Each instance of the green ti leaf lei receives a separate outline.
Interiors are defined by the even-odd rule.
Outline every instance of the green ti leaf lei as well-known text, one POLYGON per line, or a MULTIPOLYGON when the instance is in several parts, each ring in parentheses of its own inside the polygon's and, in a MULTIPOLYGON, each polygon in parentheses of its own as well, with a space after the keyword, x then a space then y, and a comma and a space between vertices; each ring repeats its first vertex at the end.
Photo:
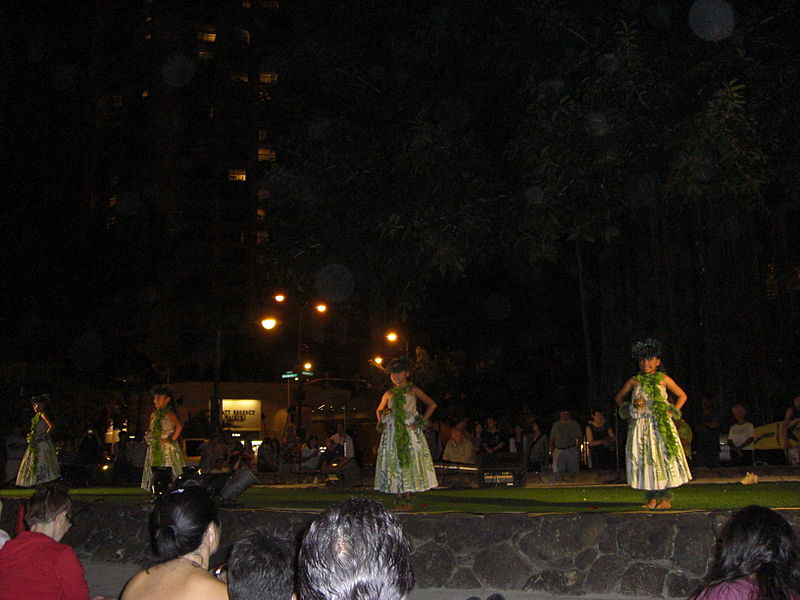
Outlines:
POLYGON ((664 444, 668 461, 680 455, 681 445, 679 439, 671 426, 671 419, 670 412, 672 408, 665 397, 661 393, 659 386, 665 375, 661 372, 656 372, 651 374, 647 374, 640 372, 635 378, 643 389, 651 399, 652 403, 652 409, 656 422, 659 431, 664 444))
POLYGON ((170 411, 170 407, 165 407, 160 409, 156 409, 153 414, 155 418, 151 430, 151 466, 164 466, 163 438, 163 431, 162 420, 170 411))
POLYGON ((397 386, 392 388, 392 397, 391 408, 395 426, 394 437, 394 441, 399 463, 401 467, 408 467, 411 463, 410 440, 410 435, 405 423, 405 394, 411 390, 414 386, 413 382, 408 382, 406 386, 401 387, 397 386))
POLYGON ((38 446, 38 441, 36 438, 36 430, 42 414, 37 411, 31 421, 30 432, 28 439, 28 451, 31 458, 31 464, 33 464, 35 468, 37 462, 38 446))

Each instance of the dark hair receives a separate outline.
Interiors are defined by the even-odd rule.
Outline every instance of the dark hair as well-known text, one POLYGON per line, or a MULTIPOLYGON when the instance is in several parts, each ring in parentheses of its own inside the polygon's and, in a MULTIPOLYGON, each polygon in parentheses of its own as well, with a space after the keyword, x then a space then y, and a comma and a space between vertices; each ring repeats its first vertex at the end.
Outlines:
POLYGON ((230 600, 288 600, 292 597, 295 571, 295 554, 293 545, 287 540, 272 536, 261 529, 249 533, 233 545, 228 560, 228 592, 230 600))
POLYGON ((336 504, 312 522, 302 541, 298 559, 298 600, 399 600, 406 597, 414 587, 415 580, 411 559, 411 548, 403 533, 398 519, 379 502, 359 496, 336 504))
POLYGON ((724 526, 716 543, 713 560, 699 588, 690 597, 695 598, 706 589, 723 583, 754 575, 759 591, 758 600, 787 600, 789 595, 800 594, 800 545, 790 525, 780 514, 766 507, 751 505, 735 513, 724 526))
POLYGON ((217 509, 209 493, 203 488, 197 485, 190 485, 188 481, 186 486, 160 496, 150 514, 150 529, 153 548, 157 555, 164 560, 170 560, 198 548, 201 544, 204 533, 211 523, 219 524, 217 509))
POLYGON ((156 385, 151 390, 151 394, 154 396, 159 395, 163 395, 168 396, 171 400, 174 396, 174 393, 172 387, 168 385, 156 385))
POLYGON ((404 357, 398 357, 390 360, 387 365, 387 370, 391 373, 399 373, 411 370, 411 362, 408 358, 404 357))
POLYGON ((633 344, 631 348, 631 352, 632 358, 638 362, 650 358, 660 358, 662 354, 662 345, 660 341, 652 338, 649 338, 643 341, 638 341, 633 344))
POLYGON ((30 399, 31 404, 37 404, 40 412, 44 412, 48 403, 50 399, 49 395, 45 394, 46 395, 35 396, 30 399))
POLYGON ((52 522, 58 514, 65 511, 69 512, 71 505, 71 500, 69 496, 67 487, 61 483, 57 482, 53 483, 41 484, 37 486, 33 494, 27 502, 27 509, 24 519, 29 528, 36 524, 43 524, 52 522))
POLYGON ((598 407, 594 407, 590 409, 590 416, 592 416, 596 413, 598 413, 605 414, 605 410, 602 408, 598 407))

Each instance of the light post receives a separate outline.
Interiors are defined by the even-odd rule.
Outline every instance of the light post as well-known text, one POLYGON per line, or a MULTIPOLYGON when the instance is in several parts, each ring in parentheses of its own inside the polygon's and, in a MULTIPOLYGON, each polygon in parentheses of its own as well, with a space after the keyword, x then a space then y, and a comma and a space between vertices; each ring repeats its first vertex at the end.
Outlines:
POLYGON ((392 343, 396 343, 400 340, 403 344, 404 352, 404 356, 409 359, 409 343, 407 338, 399 334, 395 331, 388 331, 385 337, 388 341, 392 343))

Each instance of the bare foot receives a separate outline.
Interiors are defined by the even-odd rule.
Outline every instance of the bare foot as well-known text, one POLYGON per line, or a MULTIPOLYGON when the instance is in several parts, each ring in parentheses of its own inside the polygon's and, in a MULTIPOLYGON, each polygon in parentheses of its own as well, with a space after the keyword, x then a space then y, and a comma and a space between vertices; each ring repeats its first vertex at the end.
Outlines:
POLYGON ((670 501, 666 499, 662 499, 657 505, 655 508, 659 510, 664 510, 671 509, 672 507, 670 501))
POLYGON ((654 499, 650 499, 646 504, 642 505, 642 508, 649 509, 655 509, 657 506, 657 501, 654 499))

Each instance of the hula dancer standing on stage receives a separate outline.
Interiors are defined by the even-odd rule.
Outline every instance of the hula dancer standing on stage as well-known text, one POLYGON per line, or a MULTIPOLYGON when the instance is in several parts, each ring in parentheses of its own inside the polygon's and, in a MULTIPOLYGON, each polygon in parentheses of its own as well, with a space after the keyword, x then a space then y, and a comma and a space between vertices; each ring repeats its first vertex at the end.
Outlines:
POLYGON ((624 384, 615 397, 621 418, 630 420, 626 448, 626 467, 628 482, 633 488, 645 491, 647 502, 643 507, 649 509, 671 509, 668 491, 690 481, 691 475, 673 418, 680 417, 680 411, 687 399, 686 393, 668 376, 660 370, 662 349, 659 341, 649 338, 643 342, 636 342, 632 348, 632 355, 639 365, 639 373, 624 384), (667 389, 676 397, 673 405, 667 400, 667 389), (631 392, 631 403, 623 400, 631 392))
POLYGON ((398 509, 411 509, 411 493, 425 491, 438 485, 430 452, 424 432, 429 420, 437 405, 427 394, 408 380, 410 373, 410 361, 404 357, 390 361, 387 367, 394 387, 384 393, 376 412, 379 427, 382 433, 376 460, 374 489, 386 493, 397 494, 398 509), (423 415, 418 414, 416 404, 419 399, 427 406, 423 415))
POLYGON ((16 480, 16 486, 29 487, 52 481, 60 477, 60 471, 57 456, 50 435, 53 425, 44 412, 46 408, 45 404, 50 396, 44 395, 30 399, 35 414, 31 421, 30 430, 27 437, 27 447, 21 461, 16 480))
POLYGON ((185 462, 179 441, 183 426, 175 412, 173 404, 173 392, 171 387, 165 385, 153 388, 154 404, 155 409, 151 414, 149 428, 144 437, 148 444, 141 483, 141 487, 146 490, 153 488, 154 481, 152 467, 158 467, 171 468, 173 480, 182 474, 185 462))

